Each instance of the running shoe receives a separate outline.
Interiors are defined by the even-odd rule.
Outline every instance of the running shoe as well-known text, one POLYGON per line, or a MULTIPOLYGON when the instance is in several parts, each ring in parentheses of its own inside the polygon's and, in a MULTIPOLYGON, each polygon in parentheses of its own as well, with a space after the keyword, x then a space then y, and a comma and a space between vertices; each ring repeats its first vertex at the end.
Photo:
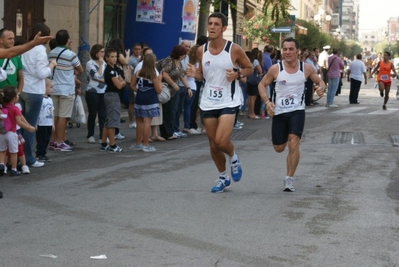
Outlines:
POLYGON ((110 145, 108 148, 109 153, 110 152, 113 153, 122 152, 122 149, 118 146, 117 146, 114 148, 113 149, 110 145))
POLYGON ((119 132, 116 136, 115 134, 115 139, 117 140, 121 140, 125 139, 125 136, 120 133, 119 132))
POLYGON ((96 142, 94 137, 92 136, 91 135, 88 139, 88 143, 92 144, 96 144, 94 143, 96 142))
POLYGON ((242 169, 240 161, 237 155, 237 159, 236 161, 231 163, 230 165, 231 169, 231 173, 233 181, 238 182, 242 177, 242 169))
POLYGON ((143 145, 141 144, 135 144, 137 145, 133 145, 129 147, 129 150, 139 151, 143 149, 143 145))
POLYGON ((21 176, 21 172, 20 172, 16 170, 11 170, 10 175, 10 176, 14 177, 12 176, 21 176))
POLYGON ((23 165, 22 168, 22 173, 25 174, 29 174, 30 172, 29 167, 27 165, 23 165))
POLYGON ((66 152, 69 151, 73 151, 73 148, 69 146, 65 143, 63 142, 59 144, 55 142, 54 145, 54 150, 58 151, 62 151, 66 152))
POLYGON ((383 105, 382 108, 383 110, 387 110, 386 105, 383 105))
POLYGON ((37 157, 37 160, 41 162, 51 162, 51 159, 46 155, 42 156, 37 157))
POLYGON ((293 186, 293 178, 290 177, 286 177, 284 181, 284 187, 283 191, 290 192, 294 192, 295 190, 295 188, 293 186))
POLYGON ((134 122, 130 124, 129 123, 129 127, 130 129, 137 128, 137 124, 138 123, 134 122))
POLYGON ((235 123, 234 128, 235 129, 242 129, 242 125, 241 127, 240 123, 235 123))
POLYGON ((145 152, 154 152, 157 150, 152 146, 142 146, 142 151, 145 152))
POLYGON ((103 146, 100 145, 100 151, 108 151, 109 145, 103 146))
POLYGON ((228 177, 224 179, 220 178, 216 180, 216 184, 217 183, 214 187, 211 188, 211 192, 215 193, 219 193, 224 191, 224 189, 229 188, 231 184, 229 177, 228 177))

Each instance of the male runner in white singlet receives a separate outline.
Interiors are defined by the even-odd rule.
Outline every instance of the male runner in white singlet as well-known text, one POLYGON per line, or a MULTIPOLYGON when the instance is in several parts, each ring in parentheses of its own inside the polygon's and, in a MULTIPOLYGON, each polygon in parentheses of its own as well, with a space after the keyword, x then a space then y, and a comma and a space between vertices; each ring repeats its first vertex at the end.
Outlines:
POLYGON ((224 154, 228 154, 230 163, 232 179, 237 182, 241 179, 242 175, 241 163, 230 140, 235 120, 235 116, 243 100, 242 92, 239 86, 238 79, 249 76, 254 70, 251 63, 242 48, 238 45, 224 39, 223 34, 227 27, 227 17, 221 13, 215 12, 208 17, 208 38, 209 42, 198 48, 199 67, 196 70, 195 66, 189 64, 186 71, 188 76, 193 77, 197 80, 204 80, 204 85, 200 102, 200 107, 204 121, 204 124, 209 141, 212 158, 220 174, 216 185, 212 187, 211 192, 223 192, 225 188, 229 187, 231 183, 230 178, 226 170, 226 159, 224 154))
POLYGON ((312 66, 297 59, 299 51, 299 43, 292 37, 284 39, 283 44, 282 53, 284 60, 278 64, 273 65, 258 85, 258 89, 262 100, 266 105, 267 113, 273 117, 272 126, 272 140, 274 148, 276 152, 283 152, 288 142, 287 171, 287 175, 284 180, 284 191, 295 191, 293 184, 293 177, 297 167, 300 158, 299 145, 305 122, 305 82, 309 77, 316 85, 316 91, 319 96, 324 95, 325 84, 319 77, 312 66), (276 81, 275 91, 271 100, 267 95, 265 88, 274 81, 276 81))

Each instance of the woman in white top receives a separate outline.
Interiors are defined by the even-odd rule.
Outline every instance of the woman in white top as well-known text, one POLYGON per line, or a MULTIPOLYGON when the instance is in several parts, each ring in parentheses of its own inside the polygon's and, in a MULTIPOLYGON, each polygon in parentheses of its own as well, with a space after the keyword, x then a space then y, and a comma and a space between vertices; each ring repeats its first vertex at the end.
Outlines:
MULTIPOLYGON (((54 68, 57 64, 56 61, 48 62, 47 54, 44 45, 38 45, 21 55, 22 62, 24 67, 23 71, 24 81, 24 85, 21 93, 20 94, 19 102, 21 103, 23 115, 31 126, 36 126, 39 115, 46 86, 45 83, 45 79, 51 75, 54 68)), ((23 129, 22 134, 25 140, 24 149, 27 165, 33 167, 40 167, 45 164, 37 161, 33 155, 33 150, 34 134, 24 130, 23 129)), ((29 40, 33 40, 35 36, 38 32, 41 32, 41 36, 50 36, 50 30, 48 26, 43 23, 38 23, 33 28, 29 40)))
POLYGON ((94 134, 96 117, 98 116, 99 128, 99 139, 101 140, 102 131, 104 126, 106 116, 106 112, 104 98, 104 94, 106 89, 106 85, 104 81, 104 72, 106 65, 104 59, 104 55, 105 51, 103 46, 99 44, 92 45, 90 52, 91 60, 88 61, 86 65, 86 70, 88 82, 85 97, 88 109, 87 134, 88 142, 94 144, 95 142, 94 134))

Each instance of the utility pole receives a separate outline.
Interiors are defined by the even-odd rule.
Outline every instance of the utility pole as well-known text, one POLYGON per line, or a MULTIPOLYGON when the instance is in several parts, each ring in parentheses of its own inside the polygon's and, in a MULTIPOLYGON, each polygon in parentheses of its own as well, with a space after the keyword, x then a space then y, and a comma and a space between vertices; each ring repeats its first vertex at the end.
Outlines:
MULTIPOLYGON (((79 45, 78 54, 80 62, 84 70, 86 65, 90 58, 89 55, 89 51, 90 47, 89 42, 89 15, 90 7, 89 9, 90 1, 84 0, 79 0, 79 45)), ((80 80, 82 85, 81 87, 83 94, 86 90, 87 78, 86 71, 82 72, 84 73, 78 75, 78 79, 80 80)))

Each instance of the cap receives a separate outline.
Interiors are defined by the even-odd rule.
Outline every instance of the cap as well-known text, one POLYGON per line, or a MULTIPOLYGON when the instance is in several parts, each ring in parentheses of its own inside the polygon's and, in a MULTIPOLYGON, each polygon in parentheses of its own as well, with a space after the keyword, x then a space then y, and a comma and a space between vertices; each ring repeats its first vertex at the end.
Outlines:
POLYGON ((328 45, 327 45, 323 47, 324 50, 332 48, 328 45))

